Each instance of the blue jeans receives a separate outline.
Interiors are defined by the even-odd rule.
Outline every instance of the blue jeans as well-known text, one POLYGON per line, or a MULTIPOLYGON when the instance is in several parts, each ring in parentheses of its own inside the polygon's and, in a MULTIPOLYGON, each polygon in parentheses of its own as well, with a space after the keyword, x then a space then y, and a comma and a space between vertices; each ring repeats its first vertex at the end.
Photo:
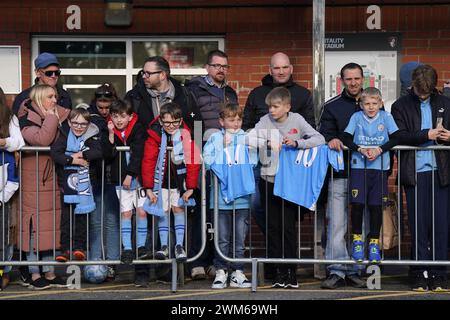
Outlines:
MULTIPOLYGON (((235 229, 233 230, 233 210, 219 210, 218 233, 219 231, 219 247, 222 253, 227 257, 239 259, 244 258, 245 246, 245 241, 248 231, 248 227, 249 209, 237 209, 235 212, 235 223, 234 225, 235 229), (234 253, 232 245, 234 242, 234 253)), ((228 268, 228 262, 223 259, 215 251, 214 264, 215 268, 227 270, 228 268)), ((243 263, 232 263, 230 267, 234 270, 243 270, 244 266, 243 263)))
MULTIPOLYGON (((325 253, 325 259, 342 260, 348 260, 349 256, 346 243, 345 236, 347 232, 348 220, 348 197, 347 199, 348 193, 347 185, 348 179, 340 178, 336 178, 330 180, 328 192, 327 210, 326 212, 328 220, 327 233, 327 242, 325 253)), ((330 274, 335 274, 344 279, 346 275, 354 274, 358 274, 358 268, 352 265, 334 264, 327 267, 330 274)))
POLYGON ((106 256, 106 260, 119 260, 120 256, 120 223, 119 202, 116 194, 115 185, 109 184, 105 184, 104 188, 103 215, 103 239, 106 241, 102 241, 102 216, 101 212, 102 208, 101 195, 101 185, 94 189, 94 194, 96 205, 96 210, 90 214, 90 253, 89 260, 104 260, 106 256), (105 253, 104 247, 106 247, 106 255, 105 253))
MULTIPOLYGON (((31 229, 30 232, 30 241, 29 245, 30 251, 26 253, 27 261, 37 261, 38 259, 37 254, 33 251, 34 243, 34 234, 31 229)), ((39 257, 41 261, 54 261, 54 259, 53 252, 45 251, 39 253, 39 257)), ((33 266, 31 265, 28 267, 31 274, 36 273, 40 273, 40 267, 38 266, 33 266)), ((54 266, 42 266, 42 272, 45 273, 51 272, 54 273, 54 266)))

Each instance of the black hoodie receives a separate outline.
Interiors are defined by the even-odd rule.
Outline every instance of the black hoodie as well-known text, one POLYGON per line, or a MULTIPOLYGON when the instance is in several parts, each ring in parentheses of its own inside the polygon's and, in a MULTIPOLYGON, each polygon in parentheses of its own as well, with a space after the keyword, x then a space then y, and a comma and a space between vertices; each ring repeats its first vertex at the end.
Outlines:
POLYGON ((255 127, 256 123, 259 122, 260 118, 269 112, 269 108, 265 102, 265 98, 272 89, 279 86, 284 86, 291 92, 291 112, 298 113, 303 116, 308 123, 315 129, 315 122, 313 101, 309 90, 295 83, 291 77, 286 84, 279 84, 274 82, 272 76, 269 74, 262 79, 262 85, 252 90, 248 97, 244 111, 243 129, 247 130, 255 127))

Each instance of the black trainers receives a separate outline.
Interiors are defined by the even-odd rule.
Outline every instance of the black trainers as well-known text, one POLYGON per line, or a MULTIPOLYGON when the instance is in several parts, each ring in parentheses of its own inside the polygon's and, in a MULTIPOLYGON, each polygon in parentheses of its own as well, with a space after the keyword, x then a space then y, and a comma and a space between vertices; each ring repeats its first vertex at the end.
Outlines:
POLYGON ((150 260, 152 257, 151 253, 146 247, 142 246, 138 248, 138 258, 142 260, 150 260))
POLYGON ((411 287, 412 291, 420 292, 424 292, 428 291, 429 287, 428 286, 428 278, 425 278, 425 276, 423 273, 419 273, 414 277, 412 286, 411 287))
POLYGON ((121 261, 126 264, 132 264, 132 262, 134 258, 133 251, 131 250, 123 250, 121 256, 121 261))
POLYGON ((69 286, 66 281, 62 278, 58 276, 54 277, 56 278, 49 280, 51 279, 46 279, 49 283, 51 287, 56 288, 65 288, 69 287, 69 286))
POLYGON ((439 275, 435 275, 430 278, 430 289, 434 292, 448 292, 448 283, 446 277, 439 275))
POLYGON ((366 288, 367 286, 366 282, 360 278, 360 276, 356 274, 352 274, 350 275, 346 275, 346 277, 345 279, 347 283, 348 284, 355 288, 366 288))
POLYGON ((339 287, 345 286, 345 282, 344 278, 342 278, 335 274, 331 274, 327 279, 322 282, 320 287, 323 289, 335 289, 339 287))
POLYGON ((297 279, 296 273, 291 271, 292 270, 288 270, 288 272, 285 278, 285 283, 284 288, 297 288, 299 287, 297 279))
POLYGON ((155 253, 155 259, 160 260, 164 260, 168 259, 169 255, 169 250, 167 245, 163 245, 160 250, 155 253))
POLYGON ((23 271, 23 269, 19 269, 20 271, 20 284, 24 287, 29 287, 30 283, 32 282, 32 278, 30 272, 29 274, 27 269, 27 271, 23 271))
POLYGON ((149 283, 149 279, 148 275, 141 273, 136 273, 135 276, 135 282, 134 280, 135 287, 142 288, 147 288, 149 283))
POLYGON ((285 274, 280 273, 282 272, 277 271, 277 272, 274 279, 272 283, 272 288, 284 288, 285 286, 285 274))
POLYGON ((51 285, 48 280, 43 277, 41 277, 37 279, 33 281, 32 281, 28 287, 29 288, 33 290, 41 290, 50 289, 51 287, 51 285))

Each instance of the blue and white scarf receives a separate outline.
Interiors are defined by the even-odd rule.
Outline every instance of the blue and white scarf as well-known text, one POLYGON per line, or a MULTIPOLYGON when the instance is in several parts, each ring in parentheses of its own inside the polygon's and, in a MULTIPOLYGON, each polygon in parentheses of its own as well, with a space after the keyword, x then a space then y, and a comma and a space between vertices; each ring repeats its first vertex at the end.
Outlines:
MULTIPOLYGON (((84 167, 76 165, 68 165, 64 167, 64 203, 76 204, 74 212, 76 214, 85 214, 94 211, 96 207, 92 191, 89 174, 89 166, 84 167)), ((67 145, 65 154, 69 156, 80 151, 84 151, 89 148, 84 145, 85 141, 84 135, 77 138, 70 129, 67 141, 67 145)))

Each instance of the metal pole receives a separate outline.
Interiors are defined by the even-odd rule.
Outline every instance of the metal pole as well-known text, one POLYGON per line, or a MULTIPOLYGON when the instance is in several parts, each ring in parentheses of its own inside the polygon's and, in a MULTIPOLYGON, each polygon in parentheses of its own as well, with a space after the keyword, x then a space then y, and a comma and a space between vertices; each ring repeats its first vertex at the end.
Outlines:
POLYGON ((315 111, 315 117, 316 125, 318 125, 320 119, 321 109, 324 102, 325 88, 324 75, 325 77, 325 55, 324 50, 325 28, 325 0, 315 0, 313 3, 313 27, 312 25, 313 33, 313 99, 315 111))

